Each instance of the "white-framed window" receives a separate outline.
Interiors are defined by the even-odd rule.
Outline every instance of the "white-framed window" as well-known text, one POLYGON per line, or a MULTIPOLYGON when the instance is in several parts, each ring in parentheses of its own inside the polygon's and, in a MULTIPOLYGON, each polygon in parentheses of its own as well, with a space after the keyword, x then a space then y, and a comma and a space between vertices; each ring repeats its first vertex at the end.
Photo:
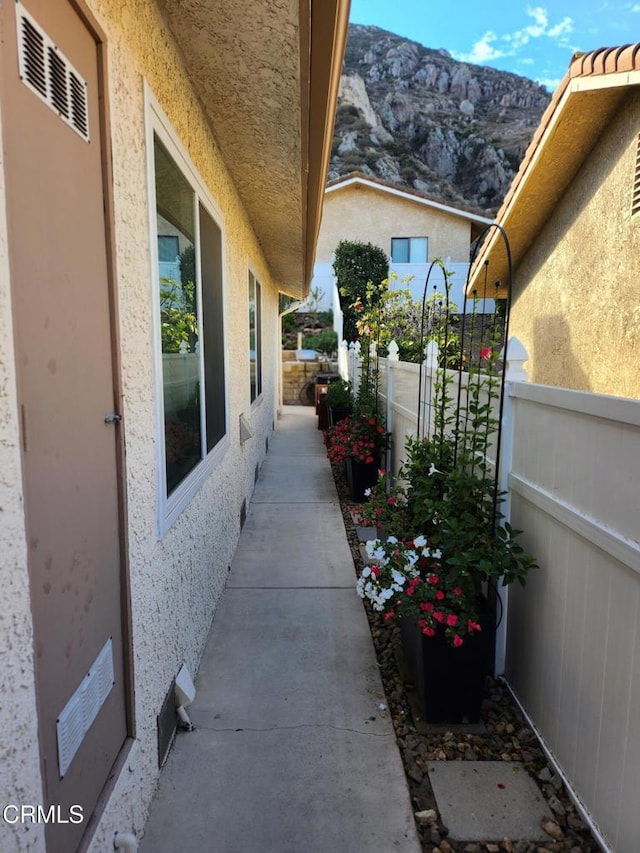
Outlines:
POLYGON ((262 395, 262 324, 261 285, 251 270, 248 272, 249 327, 249 353, 250 375, 250 398, 252 404, 262 395))
POLYGON ((224 296, 224 239, 222 218, 190 159, 177 139, 166 117, 148 89, 146 93, 151 247, 153 273, 154 331, 157 398, 158 466, 158 534, 162 537, 221 459, 229 444, 224 296))
POLYGON ((428 258, 428 237, 402 237, 402 238, 391 238, 391 259, 392 263, 426 263, 428 258))

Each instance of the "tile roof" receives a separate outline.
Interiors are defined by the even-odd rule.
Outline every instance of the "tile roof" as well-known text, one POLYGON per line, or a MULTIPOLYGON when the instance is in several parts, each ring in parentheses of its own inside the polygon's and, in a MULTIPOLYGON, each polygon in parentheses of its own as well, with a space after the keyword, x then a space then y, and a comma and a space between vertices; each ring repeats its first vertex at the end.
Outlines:
MULTIPOLYGON (((565 76, 555 91, 526 152, 515 177, 496 216, 496 221, 505 228, 511 244, 514 268, 535 238, 568 185, 592 149, 601 132, 630 86, 640 86, 640 42, 616 47, 606 47, 574 55, 565 76)), ((496 278, 503 282, 501 295, 506 296, 506 283, 508 276, 507 254, 498 232, 494 230, 488 237, 477 256, 469 280, 469 291, 480 287, 487 262, 491 263, 496 278)))

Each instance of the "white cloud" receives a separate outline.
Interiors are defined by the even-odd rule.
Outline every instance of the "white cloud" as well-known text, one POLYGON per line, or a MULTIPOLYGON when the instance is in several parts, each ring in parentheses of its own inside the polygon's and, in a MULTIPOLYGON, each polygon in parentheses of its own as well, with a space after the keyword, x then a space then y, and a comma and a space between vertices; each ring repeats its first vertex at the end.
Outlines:
POLYGON ((460 61, 478 64, 483 64, 506 55, 504 51, 493 47, 491 44, 497 40, 496 34, 489 30, 482 38, 473 45, 470 53, 466 54, 458 54, 454 57, 460 61))
MULTIPOLYGON (((560 23, 549 29, 548 33, 549 37, 554 38, 573 32, 573 20, 566 16, 560 23)), ((640 4, 638 8, 640 9, 640 4)))
MULTIPOLYGON (((465 54, 459 53, 454 55, 457 60, 479 64, 486 64, 498 58, 516 56, 535 39, 548 38, 560 47, 570 47, 566 37, 573 31, 574 23, 573 19, 567 16, 557 23, 550 24, 548 11, 542 6, 527 6, 525 10, 526 15, 534 21, 522 28, 510 33, 506 33, 498 36, 494 31, 488 31, 472 47, 471 51, 465 54)), ((528 57, 521 57, 521 61, 528 61, 528 57)), ((635 4, 640 8, 640 4, 635 4)))
POLYGON ((562 78, 546 78, 544 79, 537 79, 537 82, 546 87, 549 92, 553 93, 560 83, 562 78))
POLYGON ((634 12, 640 12, 640 3, 637 3, 631 6, 631 11, 634 12))

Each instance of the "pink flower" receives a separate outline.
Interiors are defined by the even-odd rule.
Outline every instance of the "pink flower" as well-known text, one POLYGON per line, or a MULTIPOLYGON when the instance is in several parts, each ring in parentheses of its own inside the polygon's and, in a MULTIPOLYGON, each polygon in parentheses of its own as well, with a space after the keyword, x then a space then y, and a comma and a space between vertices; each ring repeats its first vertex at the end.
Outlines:
POLYGON ((443 623, 445 620, 445 616, 443 612, 439 611, 434 611, 433 616, 434 619, 440 623, 443 623))
POLYGON ((470 619, 469 619, 467 623, 467 627, 469 632, 476 631, 481 631, 481 625, 474 621, 470 619))
POLYGON ((384 618, 386 622, 390 620, 395 616, 395 613, 392 609, 384 614, 384 618))
POLYGON ((436 633, 434 629, 428 626, 424 626, 426 627, 422 628, 422 633, 426 635, 426 636, 433 637, 436 633))
POLYGON ((436 599, 440 601, 444 600, 445 596, 444 592, 441 590, 437 590, 435 594, 436 599))
POLYGON ((454 647, 458 647, 462 645, 464 641, 463 640, 460 636, 456 634, 453 638, 453 645, 454 647))
POLYGON ((480 354, 480 358, 481 360, 486 359, 488 359, 492 357, 492 348, 486 346, 481 350, 480 354))
POLYGON ((457 586, 453 590, 454 595, 459 596, 463 593, 462 592, 461 588, 457 586))
POLYGON ((454 614, 448 614, 446 617, 446 624, 449 626, 453 627, 457 624, 458 620, 458 616, 454 614))
POLYGON ((421 610, 430 612, 434 610, 434 606, 433 603, 429 602, 421 602, 419 606, 421 610))
POLYGON ((438 576, 434 575, 429 575, 427 578, 427 582, 432 585, 438 584, 439 580, 438 576))

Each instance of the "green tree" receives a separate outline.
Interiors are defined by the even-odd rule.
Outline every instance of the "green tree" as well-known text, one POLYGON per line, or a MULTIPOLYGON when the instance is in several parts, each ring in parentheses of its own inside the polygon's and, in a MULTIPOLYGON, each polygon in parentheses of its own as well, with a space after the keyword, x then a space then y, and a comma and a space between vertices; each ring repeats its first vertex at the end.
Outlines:
POLYGON ((356 322, 358 318, 353 306, 356 302, 367 298, 367 284, 378 285, 387 279, 389 262, 385 253, 381 248, 370 243, 343 240, 336 247, 333 268, 337 281, 344 321, 343 326, 343 335, 346 341, 355 341, 358 336, 356 322))

